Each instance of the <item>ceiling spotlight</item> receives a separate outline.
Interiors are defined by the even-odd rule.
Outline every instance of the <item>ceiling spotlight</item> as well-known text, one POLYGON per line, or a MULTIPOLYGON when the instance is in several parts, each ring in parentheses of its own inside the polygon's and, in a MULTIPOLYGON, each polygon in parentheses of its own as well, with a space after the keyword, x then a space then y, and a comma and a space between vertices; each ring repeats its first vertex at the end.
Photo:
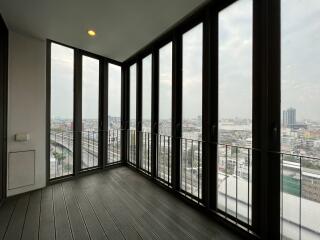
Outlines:
POLYGON ((97 33, 93 30, 88 30, 88 32, 87 32, 89 36, 94 37, 96 34, 97 33))

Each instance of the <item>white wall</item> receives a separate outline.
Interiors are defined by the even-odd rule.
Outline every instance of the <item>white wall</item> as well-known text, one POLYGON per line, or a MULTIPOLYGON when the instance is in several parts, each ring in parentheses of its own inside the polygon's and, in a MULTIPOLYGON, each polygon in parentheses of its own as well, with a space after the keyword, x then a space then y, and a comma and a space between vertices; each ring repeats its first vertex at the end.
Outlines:
MULTIPOLYGON (((46 92, 46 42, 42 40, 37 39, 14 32, 9 31, 9 61, 8 80, 9 84, 8 95, 8 154, 11 152, 31 150, 35 150, 35 184, 33 185, 12 190, 8 190, 7 195, 9 196, 36 189, 44 187, 46 183, 46 92), (30 133, 31 138, 29 142, 25 143, 14 142, 14 134, 24 132, 30 133)), ((26 172, 29 166, 26 166, 25 170, 26 172)))

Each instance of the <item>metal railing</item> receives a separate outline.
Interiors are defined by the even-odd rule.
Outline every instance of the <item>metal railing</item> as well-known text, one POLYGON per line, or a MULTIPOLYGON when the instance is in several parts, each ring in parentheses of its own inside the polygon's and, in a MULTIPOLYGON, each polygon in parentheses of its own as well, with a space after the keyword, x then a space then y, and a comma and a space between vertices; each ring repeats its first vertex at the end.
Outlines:
POLYGON ((57 131, 51 130, 50 135, 50 180, 74 174, 74 140, 76 136, 81 136, 81 162, 80 166, 81 170, 87 170, 99 168, 99 146, 100 146, 99 142, 101 137, 105 138, 107 145, 107 154, 106 165, 121 162, 121 132, 124 130, 118 129, 113 129, 106 131, 82 131, 78 132, 72 131, 57 131))
POLYGON ((280 202, 281 210, 281 216, 280 220, 281 226, 281 239, 306 239, 311 240, 316 239, 320 239, 320 222, 318 218, 320 214, 320 159, 318 158, 304 156, 287 153, 272 153, 275 154, 279 154, 281 162, 281 204, 280 202))
POLYGON ((117 163, 121 161, 121 134, 122 130, 118 129, 112 129, 108 131, 108 143, 107 164, 112 164, 117 163))
POLYGON ((248 228, 252 223, 252 164, 253 154, 260 154, 260 151, 247 147, 241 147, 228 144, 216 144, 218 156, 217 170, 218 168, 217 181, 217 207, 219 212, 229 218, 237 222, 245 224, 248 228))
POLYGON ((98 157, 99 155, 99 132, 97 131, 81 131, 81 169, 84 170, 97 167, 99 166, 99 161, 98 157))
POLYGON ((50 131, 50 160, 49 164, 50 174, 49 178, 52 179, 60 177, 67 176, 73 174, 73 138, 74 140, 73 132, 58 132, 50 131))
POLYGON ((136 130, 128 130, 128 161, 133 165, 137 164, 136 163, 136 153, 137 155, 136 148, 137 144, 136 143, 137 136, 136 134, 136 130))
POLYGON ((142 170, 149 174, 151 174, 151 147, 152 133, 148 132, 140 132, 139 137, 140 135, 141 150, 140 155, 141 153, 140 167, 142 170))
POLYGON ((157 162, 156 166, 157 168, 156 172, 157 176, 157 179, 168 185, 171 185, 171 161, 172 155, 171 151, 172 145, 172 137, 170 136, 162 135, 158 135, 156 136, 157 142, 157 162))
POLYGON ((202 199, 202 156, 203 142, 198 140, 188 139, 184 138, 180 138, 180 152, 181 150, 180 157, 180 188, 183 193, 187 196, 192 198, 198 200, 202 199))

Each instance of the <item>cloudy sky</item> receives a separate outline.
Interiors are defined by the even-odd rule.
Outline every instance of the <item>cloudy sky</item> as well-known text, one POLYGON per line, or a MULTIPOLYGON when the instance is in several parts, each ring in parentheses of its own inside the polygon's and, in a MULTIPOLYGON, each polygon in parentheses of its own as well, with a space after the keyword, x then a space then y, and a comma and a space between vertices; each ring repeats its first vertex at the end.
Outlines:
POLYGON ((219 68, 219 114, 220 118, 233 118, 237 117, 242 118, 252 118, 252 68, 252 14, 252 0, 240 0, 234 4, 219 13, 219 68))
MULTIPOLYGON (((71 119, 73 115, 73 50, 56 44, 52 44, 51 67, 51 109, 53 118, 66 118, 71 119)), ((83 118, 90 119, 98 119, 99 87, 99 61, 89 57, 83 56, 83 68, 82 91, 82 112, 83 118)), ((121 109, 121 68, 118 66, 113 64, 109 64, 109 81, 108 85, 109 93, 109 115, 117 117, 120 117, 121 109)))
POLYGON ((73 57, 73 50, 56 44, 52 44, 51 49, 51 118, 65 118, 69 119, 73 118, 73 57))
POLYGON ((171 117, 172 103, 172 42, 171 42, 161 48, 159 52, 159 114, 159 119, 170 119, 171 117))
MULTIPOLYGON (((294 106, 297 110, 297 120, 306 119, 320 120, 320 71, 318 66, 320 61, 320 4, 318 0, 281 0, 282 6, 282 74, 282 109, 294 106)), ((252 112, 252 0, 240 0, 219 13, 219 110, 220 118, 251 118, 252 112)), ((183 35, 183 118, 194 118, 201 115, 202 83, 202 23, 183 35)), ((72 118, 73 112, 73 51, 69 49, 53 44, 52 49, 52 117, 72 118)), ((160 118, 167 119, 171 117, 172 45, 170 44, 160 50, 160 118)), ((97 114, 98 64, 88 59, 84 68, 85 90, 86 94, 84 107, 87 118, 95 118, 97 114)), ((110 99, 109 103, 110 115, 120 116, 120 91, 121 69, 113 65, 110 69, 110 78, 109 89, 110 99)), ((151 119, 151 55, 143 59, 143 119, 151 119)), ((135 65, 131 70, 131 77, 131 100, 136 98, 132 92, 135 88, 135 65)), ((135 106, 133 100, 131 103, 132 113, 135 106)))
POLYGON ((285 109, 291 106, 297 108, 297 120, 308 119, 316 120, 320 121, 320 45, 320 0, 282 0, 282 76, 282 108, 285 109))

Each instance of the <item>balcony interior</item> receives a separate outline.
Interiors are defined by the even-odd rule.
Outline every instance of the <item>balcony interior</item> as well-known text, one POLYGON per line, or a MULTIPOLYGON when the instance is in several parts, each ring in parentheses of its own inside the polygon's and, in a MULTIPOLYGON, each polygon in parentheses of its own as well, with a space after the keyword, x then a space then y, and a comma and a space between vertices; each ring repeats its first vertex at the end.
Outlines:
POLYGON ((320 0, 91 0, 0 0, 0 240, 61 240, 130 239, 156 240, 205 239, 292 240, 320 240, 320 170, 320 75, 319 66, 320 0))

